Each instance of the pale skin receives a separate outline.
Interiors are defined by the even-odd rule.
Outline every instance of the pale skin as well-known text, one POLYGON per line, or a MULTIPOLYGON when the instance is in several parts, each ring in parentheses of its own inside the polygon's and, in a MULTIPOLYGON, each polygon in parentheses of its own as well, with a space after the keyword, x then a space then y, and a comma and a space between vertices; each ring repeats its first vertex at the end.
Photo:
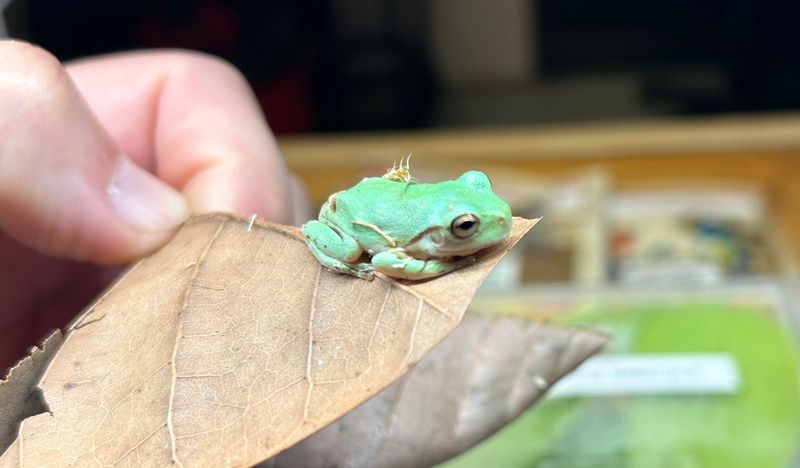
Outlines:
POLYGON ((306 220, 304 193, 286 170, 273 137, 246 81, 233 66, 210 56, 184 51, 144 51, 100 57, 64 65, 46 51, 22 42, 0 40, 0 186, 0 374, 54 328, 63 326, 113 278, 116 266, 126 265, 165 243, 180 224, 191 215, 217 211, 256 214, 273 221, 292 224, 306 220))
POLYGON ((332 270, 369 280, 373 278, 375 270, 396 279, 421 280, 442 275, 474 263, 473 253, 504 241, 508 237, 511 227, 511 213, 508 205, 495 195, 485 174, 477 171, 469 171, 456 180, 430 184, 417 183, 409 177, 398 177, 391 171, 383 177, 367 178, 352 188, 332 195, 321 209, 318 220, 310 221, 303 226, 302 231, 311 251, 322 265, 332 270))

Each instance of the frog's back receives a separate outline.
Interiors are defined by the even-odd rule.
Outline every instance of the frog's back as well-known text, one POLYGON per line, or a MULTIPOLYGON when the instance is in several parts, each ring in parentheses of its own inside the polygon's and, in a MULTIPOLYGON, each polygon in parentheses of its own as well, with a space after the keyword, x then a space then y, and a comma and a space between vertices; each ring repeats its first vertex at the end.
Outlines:
POLYGON ((421 226, 420 231, 441 218, 435 212, 435 206, 440 202, 435 187, 441 184, 429 184, 412 182, 400 182, 382 178, 374 177, 364 179, 351 188, 336 195, 334 217, 345 222, 338 223, 341 228, 351 234, 367 234, 359 223, 367 223, 380 228, 385 233, 400 243, 415 236, 417 231, 409 231, 408 226, 421 226))
POLYGON ((385 224, 415 207, 419 208, 432 194, 430 188, 438 184, 432 184, 412 182, 400 182, 378 177, 364 179, 351 188, 337 195, 337 206, 344 208, 356 219, 375 224, 385 224))
POLYGON ((355 185, 349 189, 340 193, 339 199, 349 204, 356 205, 363 203, 371 205, 377 202, 381 202, 392 203, 400 201, 404 198, 403 193, 409 190, 414 191, 419 184, 412 182, 400 182, 381 177, 368 177, 363 179, 355 185))

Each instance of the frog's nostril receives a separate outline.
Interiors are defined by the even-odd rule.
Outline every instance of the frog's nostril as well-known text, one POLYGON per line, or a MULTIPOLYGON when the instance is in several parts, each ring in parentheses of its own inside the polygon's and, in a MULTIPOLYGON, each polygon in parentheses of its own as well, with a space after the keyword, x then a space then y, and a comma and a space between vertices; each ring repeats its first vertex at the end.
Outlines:
POLYGON ((506 220, 504 217, 499 217, 498 219, 498 223, 502 225, 503 224, 505 224, 506 220))

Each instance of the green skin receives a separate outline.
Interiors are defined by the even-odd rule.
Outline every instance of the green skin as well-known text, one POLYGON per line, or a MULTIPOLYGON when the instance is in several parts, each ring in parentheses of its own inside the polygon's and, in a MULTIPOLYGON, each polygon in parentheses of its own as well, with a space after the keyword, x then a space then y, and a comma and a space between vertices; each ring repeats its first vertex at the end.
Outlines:
POLYGON ((322 265, 336 271, 371 280, 375 270, 394 278, 417 280, 435 277, 474 263, 473 253, 506 240, 511 230, 511 212, 509 206, 494 194, 487 176, 480 171, 468 171, 456 180, 430 184, 396 181, 385 178, 366 178, 350 189, 333 194, 321 208, 318 220, 308 222, 301 229, 312 252, 322 265), (457 237, 452 223, 461 216, 472 214, 478 222, 476 230, 463 238, 457 237), (372 258, 365 262, 364 253, 372 258))

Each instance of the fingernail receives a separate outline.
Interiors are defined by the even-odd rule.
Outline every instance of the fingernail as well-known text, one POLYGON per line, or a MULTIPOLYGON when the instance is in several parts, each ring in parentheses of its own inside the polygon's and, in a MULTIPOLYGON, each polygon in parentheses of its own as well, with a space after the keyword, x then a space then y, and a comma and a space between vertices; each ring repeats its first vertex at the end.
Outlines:
POLYGON ((135 164, 124 155, 120 157, 107 191, 110 201, 117 213, 123 220, 139 230, 153 232, 171 230, 188 218, 190 213, 186 200, 179 192, 135 164))

